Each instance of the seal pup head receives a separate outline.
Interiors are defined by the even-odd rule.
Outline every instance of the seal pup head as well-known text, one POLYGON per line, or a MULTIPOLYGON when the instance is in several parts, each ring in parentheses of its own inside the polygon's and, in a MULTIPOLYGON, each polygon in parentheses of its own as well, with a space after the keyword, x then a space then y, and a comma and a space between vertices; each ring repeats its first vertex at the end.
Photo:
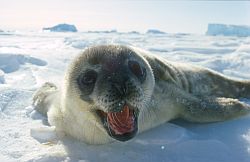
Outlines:
MULTIPOLYGON (((80 55, 74 61, 69 69, 68 76, 66 76, 67 92, 68 96, 67 100, 71 100, 78 105, 82 106, 82 110, 91 113, 95 119, 95 126, 97 126, 108 134, 111 138, 121 141, 126 141, 134 137, 138 130, 138 117, 141 111, 146 108, 147 105, 150 100, 155 84, 153 73, 151 67, 145 59, 133 49, 128 47, 116 45, 109 45, 107 46, 97 46, 87 49, 80 55)), ((74 109, 74 107, 70 107, 70 109, 74 109)))

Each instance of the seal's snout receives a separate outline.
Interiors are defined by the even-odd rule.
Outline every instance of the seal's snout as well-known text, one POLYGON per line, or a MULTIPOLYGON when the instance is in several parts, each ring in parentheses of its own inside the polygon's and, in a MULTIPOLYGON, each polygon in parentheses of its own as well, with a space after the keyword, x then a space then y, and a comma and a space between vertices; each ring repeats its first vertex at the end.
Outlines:
POLYGON ((107 77, 107 82, 110 86, 110 87, 115 93, 119 98, 123 98, 124 97, 128 94, 129 90, 128 84, 130 81, 130 77, 128 73, 127 75, 127 71, 117 71, 117 72, 109 74, 107 77))
POLYGON ((112 83, 113 88, 115 89, 119 96, 121 96, 121 97, 126 95, 128 90, 127 91, 127 87, 126 83, 120 83, 122 84, 118 83, 112 83))

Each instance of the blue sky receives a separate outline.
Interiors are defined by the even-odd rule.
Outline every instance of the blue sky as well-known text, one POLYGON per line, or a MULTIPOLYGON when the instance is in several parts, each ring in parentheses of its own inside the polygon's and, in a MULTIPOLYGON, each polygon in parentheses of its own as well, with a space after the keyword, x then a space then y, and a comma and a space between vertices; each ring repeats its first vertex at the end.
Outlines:
POLYGON ((88 30, 103 30, 116 29, 120 31, 128 31, 135 30, 143 32, 150 28, 156 28, 170 33, 177 32, 200 33, 205 33, 208 23, 218 23, 242 25, 250 25, 250 1, 175 1, 153 0, 0 0, 0 29, 15 29, 38 30, 46 26, 52 26, 59 23, 68 23, 75 24, 79 30, 85 31, 88 30))

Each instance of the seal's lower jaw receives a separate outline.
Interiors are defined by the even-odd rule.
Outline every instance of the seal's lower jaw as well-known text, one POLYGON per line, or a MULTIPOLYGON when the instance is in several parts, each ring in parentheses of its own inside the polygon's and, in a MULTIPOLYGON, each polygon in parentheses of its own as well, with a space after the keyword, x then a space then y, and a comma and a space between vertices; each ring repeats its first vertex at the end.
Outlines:
POLYGON ((109 135, 110 136, 115 139, 121 141, 127 141, 131 139, 137 134, 138 128, 138 124, 137 120, 138 116, 138 110, 127 105, 124 105, 122 110, 119 112, 107 112, 107 113, 101 110, 97 110, 97 113, 99 117, 100 117, 104 127, 109 135))

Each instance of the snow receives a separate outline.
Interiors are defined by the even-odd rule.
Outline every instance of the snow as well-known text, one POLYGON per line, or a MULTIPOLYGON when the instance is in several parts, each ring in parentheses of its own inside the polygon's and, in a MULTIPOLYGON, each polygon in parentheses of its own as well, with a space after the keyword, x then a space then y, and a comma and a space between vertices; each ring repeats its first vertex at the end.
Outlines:
POLYGON ((46 127, 34 128, 30 130, 30 135, 35 139, 41 143, 47 142, 48 138, 49 139, 52 141, 57 139, 57 136, 55 132, 55 127, 45 126, 46 127))
MULTIPOLYGON (((181 120, 176 120, 162 125, 139 135, 130 141, 124 143, 120 142, 98 146, 88 145, 66 136, 62 134, 56 134, 53 127, 49 127, 45 117, 33 110, 32 104, 32 96, 35 90, 45 82, 50 81, 60 85, 63 78, 64 72, 70 61, 85 48, 92 45, 103 44, 114 44, 133 45, 148 50, 169 60, 183 62, 203 66, 210 68, 237 79, 250 79, 250 37, 226 37, 222 36, 214 37, 201 35, 185 34, 169 34, 165 35, 149 34, 109 33, 72 33, 20 32, 16 33, 12 32, 7 35, 0 35, 0 149, 0 161, 37 161, 41 162, 54 161, 85 161, 89 162, 102 161, 118 161, 122 162, 129 161, 144 161, 187 162, 194 162, 198 161, 207 162, 232 162, 237 161, 248 162, 250 158, 250 116, 245 116, 234 120, 216 123, 204 124, 189 123, 181 120)), ((241 99, 246 103, 250 104, 250 99, 241 99)))
POLYGON ((44 28, 42 29, 44 30, 48 30, 52 32, 77 32, 77 30, 75 26, 76 25, 64 24, 59 24, 57 25, 52 27, 44 28))
POLYGON ((216 36, 216 35, 233 36, 245 37, 250 36, 250 26, 231 25, 219 24, 209 24, 208 27, 206 34, 209 35, 216 36))

